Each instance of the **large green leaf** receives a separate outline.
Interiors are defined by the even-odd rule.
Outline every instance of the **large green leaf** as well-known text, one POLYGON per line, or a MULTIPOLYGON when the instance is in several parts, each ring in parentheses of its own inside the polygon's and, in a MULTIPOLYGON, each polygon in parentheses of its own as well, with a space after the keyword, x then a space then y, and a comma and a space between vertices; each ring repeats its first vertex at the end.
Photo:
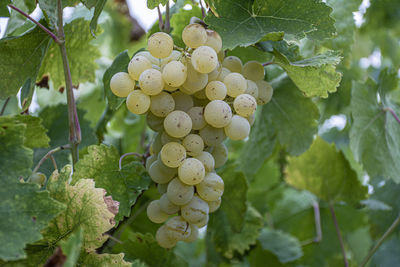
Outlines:
POLYGON ((97 187, 104 188, 112 198, 120 203, 119 211, 115 219, 117 222, 130 215, 131 206, 135 204, 137 197, 145 190, 149 187, 151 180, 147 174, 142 164, 138 162, 133 162, 124 166, 120 171, 119 166, 119 161, 120 155, 115 147, 108 147, 104 144, 99 146, 90 146, 88 149, 88 153, 77 163, 75 172, 72 177, 72 183, 79 182, 80 179, 87 177, 94 179, 97 187))
MULTIPOLYGON (((95 61, 100 57, 100 53, 97 47, 96 47, 89 43, 93 40, 93 37, 89 30, 89 24, 91 23, 83 18, 78 18, 73 20, 64 26, 66 48, 70 67, 73 85, 77 86, 81 83, 87 81, 94 81, 95 77, 95 71, 98 67, 95 61)), ((53 42, 43 62, 39 76, 49 75, 53 83, 53 87, 57 89, 65 85, 65 80, 63 63, 60 51, 59 45, 53 42)))
POLYGON ((18 177, 12 178, 3 173, 3 167, 0 176, 0 193, 1 197, 0 208, 1 217, 0 224, 0 240, 5 244, 0 247, 0 258, 4 260, 16 260, 26 257, 24 250, 25 245, 42 239, 42 235, 40 231, 47 227, 50 221, 65 208, 62 204, 49 197, 49 192, 39 190, 39 185, 23 183, 19 182, 18 177))
POLYGON ((310 149, 299 157, 293 157, 288 160, 287 176, 286 181, 291 185, 297 188, 307 190, 313 193, 323 200, 330 201, 338 201, 342 200, 352 203, 356 203, 360 200, 365 198, 367 193, 367 187, 361 185, 356 173, 351 167, 342 152, 336 150, 335 145, 331 145, 327 143, 321 138, 317 137, 310 149))
POLYGON ((354 121, 350 131, 350 145, 356 159, 361 162, 370 176, 382 175, 385 179, 391 179, 398 183, 400 182, 400 145, 400 125, 391 113, 392 112, 400 117, 400 107, 391 100, 390 96, 390 92, 398 87, 398 80, 396 72, 391 72, 383 71, 380 76, 378 85, 370 79, 364 84, 354 83, 351 105, 352 116, 354 121), (380 101, 376 98, 379 92, 380 101))
POLYGON ((83 241, 83 232, 81 228, 78 228, 76 231, 69 236, 68 240, 64 240, 60 242, 60 246, 62 250, 62 253, 66 256, 66 260, 63 266, 64 267, 72 267, 76 266, 76 264, 79 258, 83 241))
POLYGON ((42 30, 38 27, 35 28, 17 37, 8 37, 0 40, 0 58, 2 59, 2 63, 0 66, 0 98, 4 98, 16 94, 24 83, 28 83, 31 87, 35 82, 44 57, 48 49, 51 38, 42 30))
POLYGON ((217 12, 217 16, 209 12, 205 20, 207 24, 221 35, 224 48, 232 49, 238 46, 247 46, 256 43, 265 37, 269 39, 271 34, 280 35, 280 31, 294 36, 292 37, 299 39, 306 37, 312 40, 322 40, 326 38, 332 38, 335 33, 334 20, 329 16, 332 9, 320 1, 310 0, 288 0, 284 1, 262 0, 244 0, 240 1, 232 0, 212 0, 213 11, 217 12))
POLYGON ((280 262, 285 263, 293 261, 301 257, 303 254, 300 243, 297 239, 289 234, 283 232, 279 230, 273 230, 268 228, 264 228, 261 232, 258 239, 260 242, 263 249, 270 251, 274 254, 279 258, 280 262))

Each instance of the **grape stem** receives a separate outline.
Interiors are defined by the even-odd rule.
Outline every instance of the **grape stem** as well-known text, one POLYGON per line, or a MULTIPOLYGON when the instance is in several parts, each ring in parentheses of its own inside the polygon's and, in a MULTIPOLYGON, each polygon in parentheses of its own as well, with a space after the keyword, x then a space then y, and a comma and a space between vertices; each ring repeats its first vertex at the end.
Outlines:
POLYGON ((0 116, 2 116, 3 115, 8 104, 10 99, 10 97, 8 97, 5 101, 2 108, 0 112, 0 116))
POLYGON ((165 19, 164 28, 164 32, 169 33, 170 31, 170 10, 169 1, 167 1, 166 6, 165 19))
POLYGON ((262 64, 264 67, 272 64, 276 64, 272 61, 268 61, 270 62, 266 62, 262 64))
POLYGON ((121 156, 119 160, 119 170, 123 169, 122 168, 122 160, 127 156, 135 156, 141 159, 143 158, 143 155, 140 154, 135 152, 129 152, 131 153, 126 153, 121 156))
POLYGON ((37 25, 44 31, 58 44, 60 44, 62 41, 52 32, 43 25, 37 21, 20 9, 11 4, 7 5, 12 9, 16 11, 30 20, 37 25))
POLYGON ((364 267, 369 261, 370 259, 373 255, 388 237, 390 236, 400 223, 400 213, 398 216, 392 224, 386 231, 383 235, 377 242, 375 245, 367 255, 364 259, 360 265, 360 267, 364 267))
POLYGON ((158 15, 159 19, 159 27, 160 31, 162 31, 164 27, 164 25, 161 11, 159 6, 157 6, 158 15))
POLYGON ((329 206, 332 217, 335 227, 336 231, 339 241, 341 248, 342 253, 345 267, 349 267, 349 264, 347 258, 343 240, 340 230, 337 220, 334 210, 333 204, 331 203, 330 202, 329 206))
MULTIPOLYGON (((70 145, 68 144, 57 147, 51 150, 44 156, 41 159, 38 163, 33 170, 33 173, 36 173, 39 169, 40 167, 48 158, 53 157, 52 155, 57 152, 65 149, 69 149, 70 147, 70 145)), ((57 165, 55 165, 55 168, 57 168, 57 165)))

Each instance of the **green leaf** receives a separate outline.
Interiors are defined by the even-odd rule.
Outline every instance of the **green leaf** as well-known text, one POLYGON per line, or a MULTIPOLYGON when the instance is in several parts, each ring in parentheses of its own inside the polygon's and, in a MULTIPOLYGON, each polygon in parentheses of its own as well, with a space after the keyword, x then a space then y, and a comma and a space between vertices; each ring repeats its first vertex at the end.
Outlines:
POLYGON ((253 46, 249 46, 251 47, 236 47, 235 49, 227 51, 226 56, 231 56, 231 55, 239 57, 242 61, 244 64, 245 62, 254 60, 260 62, 266 62, 271 60, 271 55, 268 53, 266 53, 260 49, 257 48, 253 46))
POLYGON ((107 99, 109 108, 113 110, 115 110, 124 102, 124 98, 118 97, 112 93, 111 89, 110 88, 110 82, 112 77, 115 73, 122 72, 127 72, 128 65, 130 61, 130 58, 127 51, 123 51, 116 57, 111 65, 105 72, 103 77, 104 95, 107 99))
POLYGON ((261 115, 268 123, 267 127, 275 129, 278 142, 292 155, 299 155, 306 151, 313 141, 313 136, 317 133, 319 114, 318 109, 311 99, 305 97, 297 90, 295 85, 287 78, 282 80, 277 85, 273 84, 274 89, 274 93, 270 103, 267 104, 263 107, 261 115))
POLYGON ((391 179, 398 183, 400 182, 400 165, 397 163, 400 162, 400 126, 390 111, 390 110, 400 117, 400 107, 391 100, 389 92, 397 88, 398 79, 395 71, 389 72, 384 70, 380 75, 378 84, 376 84, 370 79, 364 84, 354 83, 351 105, 352 116, 354 121, 350 131, 350 146, 357 161, 361 162, 370 176, 382 175, 385 179, 391 179), (378 102, 377 95, 378 93, 381 100, 378 102))
POLYGON ((124 165, 120 171, 119 168, 119 160, 120 156, 115 147, 108 147, 104 144, 97 146, 90 146, 88 149, 88 154, 78 161, 75 172, 72 177, 72 183, 80 182, 78 181, 86 177, 94 179, 97 187, 104 188, 112 198, 120 203, 119 211, 115 219, 117 222, 130 215, 131 206, 135 204, 137 197, 145 190, 149 187, 151 180, 147 174, 142 164, 138 162, 131 162, 130 164, 124 165))
POLYGON ((62 250, 62 252, 66 257, 67 258, 65 262, 64 263, 63 267, 72 267, 76 266, 76 264, 79 258, 83 241, 83 232, 81 228, 77 228, 79 229, 77 230, 69 236, 68 240, 64 240, 60 242, 60 246, 62 250))
MULTIPOLYGON (((66 48, 70 67, 73 85, 78 86, 80 83, 88 81, 93 82, 95 79, 95 71, 98 67, 95 61, 101 55, 97 47, 96 47, 89 43, 93 40, 93 36, 90 34, 89 27, 90 22, 81 17, 73 20, 64 26, 66 48)), ((39 77, 45 75, 49 75, 53 83, 55 89, 65 86, 65 80, 63 63, 60 51, 59 45, 53 42, 50 47, 41 67, 39 77)))
MULTIPOLYGON (((37 1, 41 10, 45 13, 48 18, 48 19, 53 26, 58 24, 58 9, 57 7, 58 1, 52 0, 39 0, 37 1)), ((80 2, 79 0, 62 0, 62 5, 63 7, 74 6, 80 2)))
POLYGON ((5 98, 9 96, 17 94, 17 93, 21 87, 28 79, 32 87, 37 76, 51 39, 45 32, 38 27, 35 28, 17 37, 7 37, 0 40, 0 58, 2 59, 2 63, 0 66, 0 98, 5 98))
POLYGON ((7 245, 0 246, 0 258, 4 260, 16 260, 26 257, 24 250, 25 245, 43 239, 40 231, 47 227, 50 220, 66 208, 62 204, 52 199, 47 191, 39 191, 39 186, 32 184, 22 183, 18 181, 18 177, 11 178, 4 173, 2 168, 0 175, 0 193, 2 200, 0 203, 0 211, 2 219, 0 221, 0 239, 7 245))
POLYGON ((80 266, 91 267, 107 267, 111 266, 126 267, 144 267, 146 266, 137 261, 132 264, 132 263, 127 262, 122 258, 124 258, 124 254, 123 253, 117 254, 108 254, 106 253, 102 254, 98 254, 94 252, 90 252, 92 253, 87 253, 79 262, 80 266))
POLYGON ((261 232, 258 239, 260 242, 263 249, 270 251, 276 255, 279 258, 280 262, 285 263, 293 261, 303 256, 303 254, 300 243, 296 238, 290 235, 279 230, 273 230, 268 228, 264 228, 261 232))
POLYGON ((9 11, 7 7, 8 4, 11 4, 11 0, 7 0, 3 1, 0 5, 0 17, 10 17, 10 15, 9 11))
POLYGON ((325 4, 319 1, 307 0, 290 0, 284 1, 262 0, 244 0, 239 2, 234 0, 212 0, 213 11, 217 12, 217 17, 210 11, 205 20, 207 24, 221 35, 224 48, 232 49, 238 46, 249 46, 262 40, 266 40, 265 36, 272 35, 276 40, 276 35, 281 35, 281 32, 293 35, 294 38, 299 39, 306 37, 312 40, 322 40, 326 38, 332 38, 335 33, 334 20, 329 16, 332 9, 325 4))
POLYGON ((323 200, 330 201, 345 201, 351 203, 355 203, 366 197, 367 191, 367 187, 361 185, 357 175, 348 162, 342 152, 338 152, 334 145, 328 145, 322 138, 318 137, 311 146, 309 150, 299 157, 293 157, 288 159, 287 177, 286 179, 287 183, 297 188, 307 190, 313 193, 323 200))
POLYGON ((290 62, 287 57, 275 48, 273 53, 275 57, 273 62, 282 67, 287 73, 290 78, 303 93, 308 97, 320 96, 324 98, 328 97, 328 92, 335 92, 337 87, 338 87, 341 79, 341 73, 336 72, 336 65, 340 62, 341 58, 339 57, 337 52, 332 51, 328 51, 322 54, 306 59, 294 62, 290 62))
POLYGON ((153 9, 160 5, 165 6, 168 2, 168 0, 147 0, 147 6, 149 9, 153 9))
POLYGON ((95 35, 97 28, 98 20, 103 9, 107 1, 108 0, 97 0, 94 6, 94 13, 90 23, 90 28, 92 35, 95 35))
POLYGON ((8 179, 17 181, 21 176, 28 176, 31 171, 33 151, 25 146, 25 137, 27 130, 26 124, 19 123, 16 121, 10 121, 8 117, 0 117, 0 144, 2 144, 0 147, 0 164, 1 174, 8 179))
POLYGON ((372 259, 373 266, 378 266, 385 267, 396 266, 400 260, 400 241, 398 237, 395 237, 391 239, 386 241, 382 244, 373 256, 372 259))

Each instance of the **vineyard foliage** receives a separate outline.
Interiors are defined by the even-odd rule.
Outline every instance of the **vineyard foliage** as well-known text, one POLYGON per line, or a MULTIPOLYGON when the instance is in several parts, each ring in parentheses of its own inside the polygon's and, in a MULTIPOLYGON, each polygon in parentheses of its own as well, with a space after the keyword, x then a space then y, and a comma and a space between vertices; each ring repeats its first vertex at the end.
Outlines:
MULTIPOLYGON (((9 18, 0 42, 0 266, 165 266, 343 266, 398 266, 400 261, 400 228, 392 228, 381 244, 381 238, 393 223, 398 226, 400 218, 400 1, 384 0, 208 0, 200 1, 174 0, 162 15, 165 23, 169 21, 171 35, 177 47, 185 47, 181 33, 192 17, 200 18, 207 26, 221 34, 225 56, 236 56, 245 63, 254 59, 264 64, 265 78, 274 88, 272 101, 258 108, 249 138, 243 141, 225 141, 229 151, 229 161, 216 172, 224 179, 225 189, 220 209, 210 215, 208 226, 200 231, 200 238, 192 243, 179 242, 174 249, 162 249, 154 239, 158 226, 146 217, 146 206, 159 195, 144 165, 154 133, 146 124, 146 118, 129 112, 122 98, 115 96, 110 89, 110 81, 115 73, 126 72, 130 60, 137 53, 146 49, 148 36, 160 30, 158 20, 147 33, 137 35, 138 24, 130 17, 127 2, 118 0, 1 0, 0 17, 9 18), (64 9, 63 30, 80 126, 79 160, 74 165, 69 141, 71 105, 67 104, 68 85, 65 79, 61 46, 42 29, 8 5, 13 5, 28 14, 41 9, 38 21, 55 34, 59 31, 58 1, 64 9), (137 153, 121 158, 125 153, 137 153), (370 252, 377 243, 377 251, 370 252)), ((147 8, 152 9, 168 4, 168 0, 147 0, 147 8)))

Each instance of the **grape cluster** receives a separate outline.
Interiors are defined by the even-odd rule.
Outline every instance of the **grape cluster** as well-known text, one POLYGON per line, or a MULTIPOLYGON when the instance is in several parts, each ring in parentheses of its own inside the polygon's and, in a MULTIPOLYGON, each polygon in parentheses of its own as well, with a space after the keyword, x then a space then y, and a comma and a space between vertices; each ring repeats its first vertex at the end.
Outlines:
POLYGON ((171 249, 178 241, 192 242, 198 237, 198 229, 207 225, 210 214, 219 208, 224 188, 224 181, 214 170, 224 165, 228 158, 228 151, 223 142, 227 137, 233 140, 242 140, 248 137, 250 128, 254 121, 257 104, 261 105, 270 101, 273 92, 272 87, 264 80, 264 66, 258 62, 250 61, 243 65, 240 59, 234 56, 224 57, 221 38, 217 32, 207 29, 200 24, 193 23, 186 26, 182 33, 182 39, 187 47, 183 49, 174 46, 172 38, 167 33, 157 32, 149 37, 147 50, 136 54, 129 63, 128 73, 123 72, 117 73, 111 78, 110 87, 115 96, 125 97, 128 110, 135 114, 146 114, 147 124, 156 133, 150 148, 150 155, 145 163, 152 180, 156 183, 161 197, 151 202, 147 208, 148 219, 156 223, 167 222, 158 229, 156 239, 160 246, 171 249))

